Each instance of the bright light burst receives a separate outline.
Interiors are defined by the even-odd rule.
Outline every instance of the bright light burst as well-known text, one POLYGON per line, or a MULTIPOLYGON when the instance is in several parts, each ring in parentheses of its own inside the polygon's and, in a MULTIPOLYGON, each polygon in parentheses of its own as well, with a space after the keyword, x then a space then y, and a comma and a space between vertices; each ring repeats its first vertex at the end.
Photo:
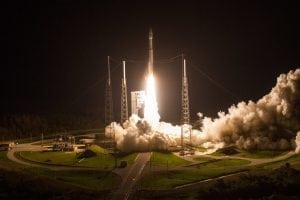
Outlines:
POLYGON ((160 116, 158 112, 158 108, 156 99, 155 86, 155 80, 153 74, 149 74, 147 77, 146 82, 146 93, 145 100, 144 119, 152 126, 150 127, 154 128, 158 125, 160 118, 160 116))

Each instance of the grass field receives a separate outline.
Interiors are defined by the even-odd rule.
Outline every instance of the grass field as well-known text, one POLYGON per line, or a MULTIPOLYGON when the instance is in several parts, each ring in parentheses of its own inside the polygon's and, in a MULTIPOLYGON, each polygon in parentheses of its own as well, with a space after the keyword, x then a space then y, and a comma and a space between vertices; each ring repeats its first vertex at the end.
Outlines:
POLYGON ((217 152, 214 152, 208 155, 217 156, 225 156, 227 155, 221 152, 215 151, 217 152))
POLYGON ((23 170, 4 169, 0 167, 1 186, 0 193, 0 199, 30 199, 34 200, 41 199, 87 199, 91 200, 102 199, 107 199, 110 192, 109 188, 108 190, 93 190, 81 187, 78 187, 71 183, 71 184, 50 178, 33 174, 23 170))
POLYGON ((109 171, 98 171, 88 170, 90 171, 83 170, 85 171, 79 170, 68 170, 54 171, 46 169, 40 168, 29 168, 25 170, 40 176, 48 177, 48 178, 57 180, 70 184, 85 188, 96 190, 106 190, 114 188, 120 181, 120 177, 114 174, 109 171))
POLYGON ((155 172, 151 172, 146 175, 141 181, 141 185, 145 188, 160 189, 167 189, 175 187, 175 186, 193 182, 215 177, 231 173, 240 171, 246 169, 245 165, 250 163, 250 161, 239 159, 222 159, 224 160, 219 160, 211 162, 198 164, 193 166, 186 170, 174 170, 155 172))
MULTIPOLYGON (((114 156, 110 154, 104 149, 96 145, 92 145, 89 149, 96 153, 96 156, 90 157, 91 158, 78 159, 78 155, 76 153, 72 152, 21 152, 20 155, 24 158, 37 162, 45 163, 50 164, 64 165, 73 166, 78 166, 95 168, 102 169, 110 169, 115 167, 115 160, 114 156)), ((137 155, 137 153, 133 153, 125 155, 121 155, 117 157, 117 164, 119 164, 121 160, 126 160, 129 164, 133 163, 133 162, 137 155)))
MULTIPOLYGON (((8 151, 0 151, 0 167, 4 169, 17 170, 21 169, 32 174, 45 177, 81 187, 96 190, 109 190, 117 185, 120 180, 118 176, 113 174, 109 171, 103 171, 83 170, 85 171, 79 170, 71 170, 53 171, 48 169, 26 166, 15 163, 9 160, 6 155, 8 151)), ((63 159, 65 156, 59 156, 59 159, 63 159)), ((59 153, 57 152, 50 152, 53 153, 59 153)), ((40 155, 36 156, 39 157, 40 155)))
POLYGON ((230 167, 241 166, 246 165, 251 163, 251 162, 247 160, 238 159, 234 159, 228 158, 230 159, 224 159, 216 160, 211 162, 201 163, 197 165, 192 166, 200 169, 204 167, 207 168, 217 168, 230 167))
POLYGON ((204 162, 213 160, 215 159, 203 156, 197 156, 199 157, 194 157, 193 160, 198 161, 203 161, 204 162))
POLYGON ((167 171, 153 172, 146 175, 145 176, 141 181, 141 185, 143 188, 160 189, 168 189, 172 188, 176 186, 185 184, 202 180, 219 176, 235 172, 241 171, 243 169, 241 168, 212 168, 204 167, 200 169, 182 170, 173 170, 167 171))
POLYGON ((24 167, 23 165, 16 163, 8 159, 6 155, 7 155, 7 151, 0 151, 0 167, 10 169, 18 168, 19 167, 24 167))
POLYGON ((250 169, 262 169, 260 168, 267 169, 274 169, 278 168, 286 163, 288 163, 295 169, 300 170, 300 154, 296 154, 286 159, 280 161, 276 161, 268 163, 262 164, 255 166, 254 166, 250 169))
POLYGON ((262 159, 269 158, 273 158, 278 156, 282 156, 286 154, 287 153, 289 152, 287 151, 279 151, 263 150, 247 151, 243 151, 245 150, 241 151, 242 152, 236 155, 237 156, 249 158, 262 159))
POLYGON ((152 166, 165 166, 167 165, 171 167, 180 165, 189 164, 190 162, 183 159, 171 153, 167 152, 153 152, 151 156, 150 161, 152 166))
POLYGON ((23 152, 20 152, 20 155, 25 158, 30 160, 38 162, 42 162, 52 164, 70 165, 74 165, 75 164, 77 160, 76 157, 76 153, 72 152, 32 152, 27 151, 23 152))
MULTIPOLYGON (((282 156, 289 152, 287 151, 280 151, 262 150, 252 150, 254 151, 239 150, 242 152, 232 155, 235 156, 236 156, 248 158, 260 159, 273 158, 278 156, 282 156)), ((220 150, 212 153, 209 155, 216 156, 225 156, 227 155, 220 150)))

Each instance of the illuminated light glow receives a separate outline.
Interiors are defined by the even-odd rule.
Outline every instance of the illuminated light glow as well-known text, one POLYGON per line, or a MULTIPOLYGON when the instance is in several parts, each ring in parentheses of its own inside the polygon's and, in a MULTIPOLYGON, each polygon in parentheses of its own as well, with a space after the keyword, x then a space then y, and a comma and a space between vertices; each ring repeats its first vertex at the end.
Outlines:
POLYGON ((156 99, 155 84, 155 80, 153 74, 149 74, 146 79, 146 90, 145 103, 144 114, 144 118, 150 125, 154 130, 157 126, 159 122, 160 118, 160 116, 158 112, 158 108, 156 99))

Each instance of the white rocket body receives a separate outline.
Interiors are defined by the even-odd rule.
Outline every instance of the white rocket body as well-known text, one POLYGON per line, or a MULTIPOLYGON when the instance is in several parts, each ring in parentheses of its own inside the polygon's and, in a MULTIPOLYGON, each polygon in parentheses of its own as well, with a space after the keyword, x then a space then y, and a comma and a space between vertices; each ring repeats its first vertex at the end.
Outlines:
POLYGON ((153 36, 152 29, 150 29, 149 34, 149 53, 148 68, 148 72, 149 74, 153 74, 153 36))

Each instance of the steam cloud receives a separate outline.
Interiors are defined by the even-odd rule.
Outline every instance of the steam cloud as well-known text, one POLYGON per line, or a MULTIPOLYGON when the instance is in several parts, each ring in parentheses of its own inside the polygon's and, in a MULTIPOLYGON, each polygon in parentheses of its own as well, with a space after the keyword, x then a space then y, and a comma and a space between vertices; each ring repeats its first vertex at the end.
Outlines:
MULTIPOLYGON (((228 145, 235 145, 243 149, 296 149, 299 153, 300 149, 299 139, 295 141, 296 133, 300 138, 300 67, 294 71, 278 76, 276 84, 269 93, 256 102, 251 101, 247 102, 241 102, 236 105, 233 105, 229 108, 227 113, 223 112, 218 112, 218 118, 213 118, 203 117, 200 112, 198 115, 203 124, 200 130, 192 129, 192 144, 216 149, 228 145)), ((133 115, 122 126, 114 122, 106 128, 105 132, 108 137, 112 136, 114 132, 118 148, 123 151, 145 151, 151 149, 168 149, 169 146, 180 145, 181 126, 174 126, 169 123, 161 122, 156 127, 152 127, 144 120, 135 115, 133 115)))
POLYGON ((296 145, 295 153, 296 151, 296 153, 300 153, 300 130, 298 133, 297 131, 296 141, 295 139, 296 145))

